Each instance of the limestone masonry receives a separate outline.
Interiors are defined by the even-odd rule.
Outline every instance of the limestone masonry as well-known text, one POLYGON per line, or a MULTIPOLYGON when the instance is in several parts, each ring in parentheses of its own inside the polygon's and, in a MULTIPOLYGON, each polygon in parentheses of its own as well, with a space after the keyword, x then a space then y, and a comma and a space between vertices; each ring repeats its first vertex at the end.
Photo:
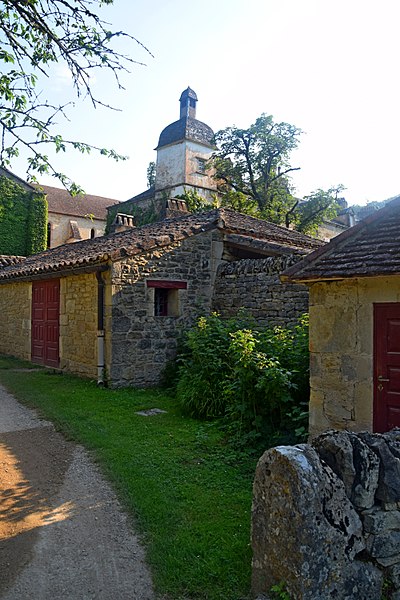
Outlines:
POLYGON ((400 428, 385 434, 357 433, 330 430, 316 438, 311 445, 303 444, 292 447, 277 447, 265 452, 258 464, 254 483, 252 517, 252 536, 253 558, 252 585, 254 597, 266 599, 272 586, 283 581, 292 600, 325 600, 330 597, 345 600, 381 600, 384 583, 386 599, 400 600, 400 428))

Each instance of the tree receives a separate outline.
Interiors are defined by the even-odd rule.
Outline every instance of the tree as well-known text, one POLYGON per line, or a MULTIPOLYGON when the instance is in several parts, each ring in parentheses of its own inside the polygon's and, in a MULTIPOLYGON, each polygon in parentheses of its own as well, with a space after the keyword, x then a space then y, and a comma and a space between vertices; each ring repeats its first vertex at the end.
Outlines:
POLYGON ((248 129, 240 129, 236 127, 229 127, 216 133, 215 138, 217 149, 209 164, 214 170, 214 176, 218 183, 218 189, 221 196, 221 205, 228 206, 288 227, 294 227, 304 232, 314 232, 315 228, 325 218, 332 218, 337 210, 336 200, 337 194, 344 187, 332 188, 328 191, 318 190, 301 201, 294 197, 289 178, 291 173, 300 169, 290 165, 290 155, 298 146, 301 129, 287 123, 275 123, 271 115, 262 114, 248 129))
POLYGON ((155 185, 156 175, 156 164, 154 161, 150 161, 147 170, 147 179, 148 187, 150 188, 154 186, 155 185))
MULTIPOLYGON (((292 222, 297 230, 307 234, 315 234, 320 224, 325 220, 334 218, 337 214, 340 207, 338 203, 338 196, 344 190, 344 186, 340 185, 325 190, 319 189, 313 192, 296 205, 296 210, 293 211, 293 220, 292 222)), ((290 218, 287 225, 290 226, 290 218)))
POLYGON ((63 139, 55 130, 57 118, 66 116, 66 109, 69 103, 62 105, 53 105, 43 98, 37 87, 40 76, 48 76, 52 64, 61 63, 68 67, 77 97, 88 97, 93 106, 108 106, 92 94, 90 78, 97 69, 106 69, 113 74, 118 88, 122 88, 119 76, 122 71, 128 71, 129 64, 138 62, 114 49, 113 42, 120 37, 127 37, 141 45, 139 41, 122 31, 112 31, 94 10, 113 3, 113 0, 1 0, 0 5, 0 61, 2 65, 0 80, 0 165, 10 166, 13 158, 19 155, 22 146, 29 150, 28 167, 28 176, 34 179, 33 173, 51 173, 60 179, 64 185, 76 191, 76 186, 63 174, 54 170, 44 148, 51 146, 58 152, 71 147, 85 154, 94 149, 117 160, 124 159, 113 150, 97 147, 80 141, 63 139))

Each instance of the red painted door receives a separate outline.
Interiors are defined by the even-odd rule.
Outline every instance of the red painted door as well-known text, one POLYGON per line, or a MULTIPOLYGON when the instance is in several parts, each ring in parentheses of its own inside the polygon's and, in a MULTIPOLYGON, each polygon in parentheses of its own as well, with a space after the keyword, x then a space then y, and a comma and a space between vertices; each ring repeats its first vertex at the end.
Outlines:
POLYGON ((48 366, 59 367, 59 315, 60 285, 59 280, 49 280, 33 282, 32 293, 32 361, 38 363, 48 366))
POLYGON ((374 305, 374 431, 384 432, 396 427, 400 427, 400 303, 380 303, 374 305))

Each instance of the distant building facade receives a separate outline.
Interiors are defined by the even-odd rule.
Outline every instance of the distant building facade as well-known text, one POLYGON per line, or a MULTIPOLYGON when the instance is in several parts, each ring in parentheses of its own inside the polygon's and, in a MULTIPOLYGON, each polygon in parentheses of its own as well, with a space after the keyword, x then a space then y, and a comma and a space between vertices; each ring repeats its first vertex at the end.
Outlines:
POLYGON ((46 196, 48 207, 47 242, 47 247, 52 248, 67 243, 72 243, 80 240, 93 238, 104 235, 107 216, 107 207, 118 204, 118 200, 88 194, 72 197, 67 190, 41 184, 40 188, 46 196))

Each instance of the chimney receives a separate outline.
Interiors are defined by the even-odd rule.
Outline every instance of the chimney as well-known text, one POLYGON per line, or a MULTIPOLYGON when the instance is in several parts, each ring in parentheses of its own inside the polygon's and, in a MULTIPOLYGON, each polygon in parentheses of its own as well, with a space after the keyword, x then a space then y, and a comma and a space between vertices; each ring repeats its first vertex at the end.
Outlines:
POLYGON ((134 218, 132 215, 123 214, 121 213, 117 213, 111 225, 110 229, 110 233, 115 233, 124 231, 135 227, 134 218))

